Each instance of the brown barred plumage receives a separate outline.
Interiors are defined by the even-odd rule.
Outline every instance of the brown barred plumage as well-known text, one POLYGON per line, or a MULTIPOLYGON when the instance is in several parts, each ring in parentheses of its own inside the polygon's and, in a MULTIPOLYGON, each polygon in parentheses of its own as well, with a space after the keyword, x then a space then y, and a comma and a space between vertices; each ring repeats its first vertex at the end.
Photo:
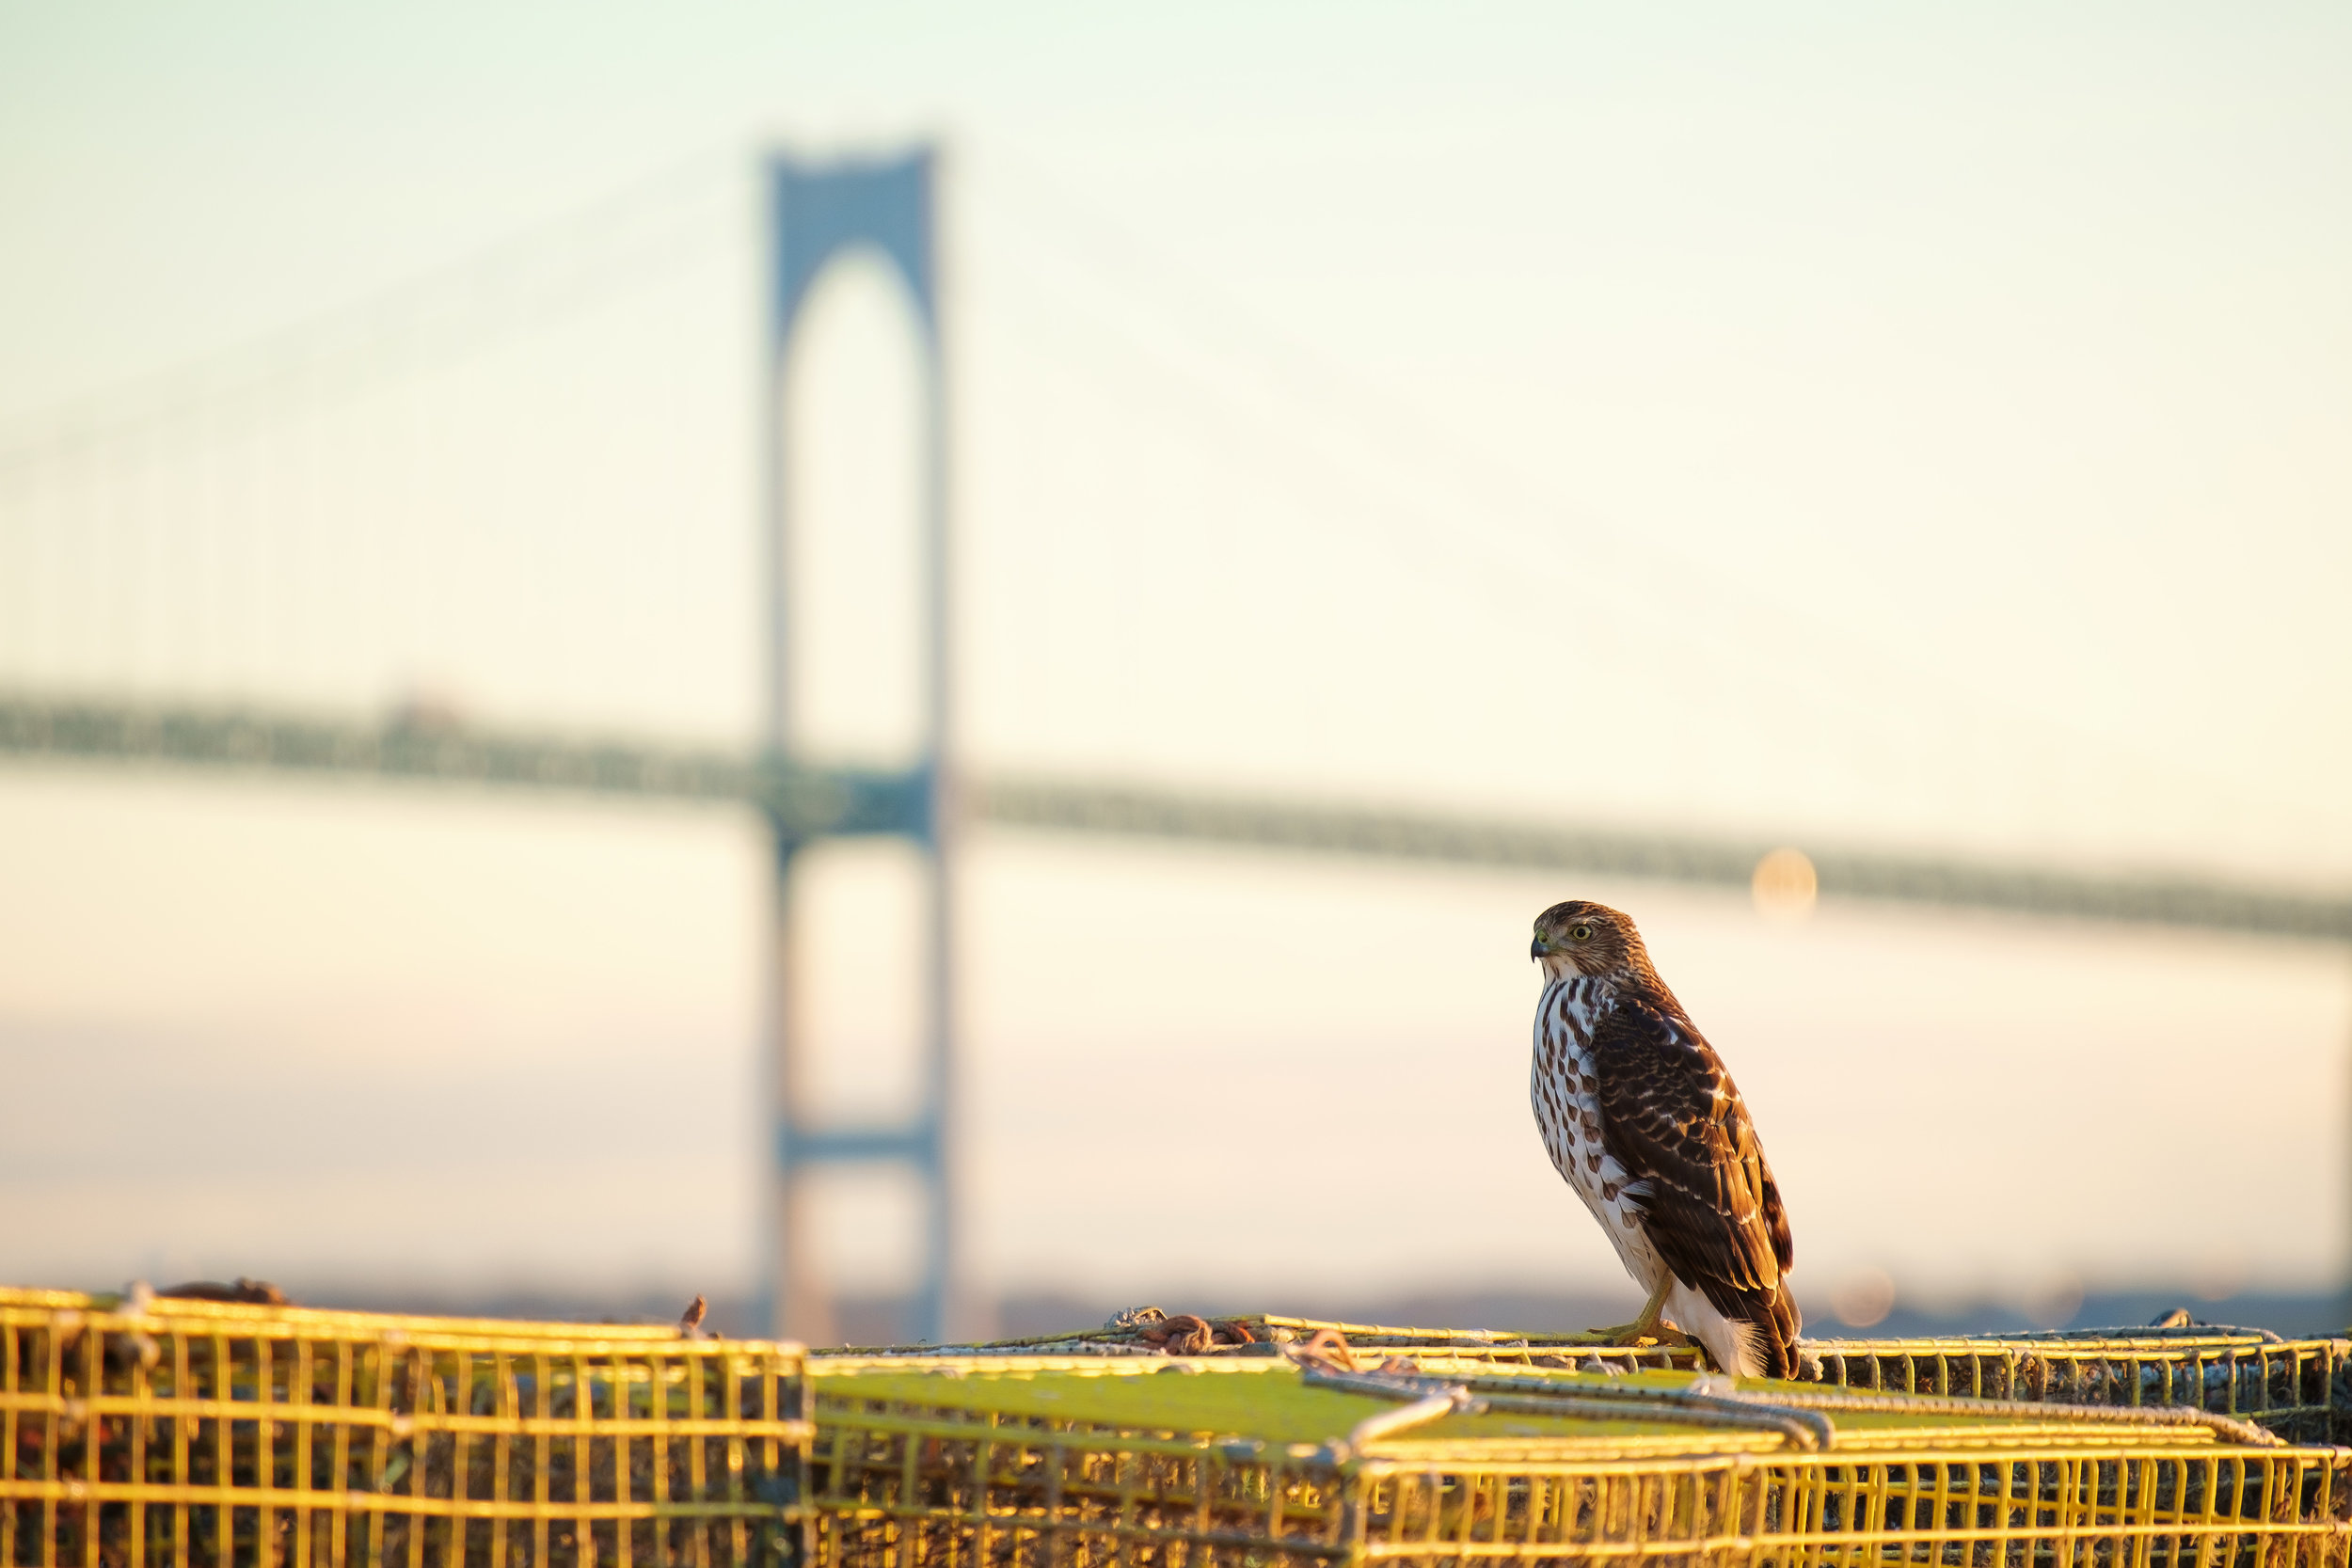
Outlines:
POLYGON ((1663 1316, 1705 1347, 1719 1369, 1740 1375, 1794 1376, 1802 1316, 1787 1283, 1794 1250, 1782 1198, 1743 1101, 1724 1065, 1658 974, 1629 917, 1603 905, 1570 900, 1538 917, 1533 952, 1547 977, 1535 1022, 1530 1098, 1552 1163, 1598 1219, 1635 1282, 1663 1305, 1663 1316))

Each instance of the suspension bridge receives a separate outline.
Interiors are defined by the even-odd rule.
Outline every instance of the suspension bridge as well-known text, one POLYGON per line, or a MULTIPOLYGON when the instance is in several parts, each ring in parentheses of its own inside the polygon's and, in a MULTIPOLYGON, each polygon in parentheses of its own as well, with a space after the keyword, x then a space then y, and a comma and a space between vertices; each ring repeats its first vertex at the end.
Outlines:
MULTIPOLYGON (((765 594, 760 740, 700 745, 580 724, 479 721, 424 705, 369 711, 353 695, 396 683, 405 660, 462 667, 513 642, 532 643, 548 662, 592 662, 660 705, 662 665, 628 625, 648 595, 694 620, 690 573, 653 566, 674 495, 648 496, 635 509, 645 533, 583 538, 577 561, 501 531, 517 468, 551 475, 596 466, 519 422, 471 368, 514 352, 547 326, 628 300, 649 278, 707 278, 713 212, 733 213, 733 188, 706 179, 672 181, 368 305, 82 412, 0 448, 0 759, 681 800, 759 812, 774 832, 779 922, 770 1064, 779 1180, 769 1226, 773 1304, 781 1326, 820 1311, 800 1249, 807 1172, 844 1162, 889 1162, 914 1169, 929 1195, 916 1338, 939 1338, 957 1266, 951 869, 962 823, 1747 888, 1778 840, 1706 831, 1647 831, 1532 816, 1377 808, 1348 801, 976 767, 961 753, 950 695, 950 383, 946 358, 937 166, 930 155, 826 165, 778 158, 764 166, 762 194, 744 239, 765 305, 762 351, 754 389, 765 594), (900 453, 914 470, 907 756, 897 766, 847 767, 820 760, 795 699, 793 628, 810 610, 795 560, 793 488, 804 467, 828 460, 787 436, 801 316, 843 257, 880 259, 908 302, 919 434, 900 453), (784 887, 803 847, 838 835, 895 835, 916 845, 930 872, 923 1101, 902 1121, 844 1128, 820 1123, 802 1104, 784 887), (477 576, 530 583, 501 613, 469 600, 477 576), (593 632, 549 635, 571 591, 592 605, 593 632)), ((2056 918, 2230 930, 2300 941, 2352 942, 2352 896, 2153 866, 2106 874, 2020 861, 1825 843, 1802 845, 1821 895, 2056 918)), ((658 310, 629 329, 658 336, 658 310)))

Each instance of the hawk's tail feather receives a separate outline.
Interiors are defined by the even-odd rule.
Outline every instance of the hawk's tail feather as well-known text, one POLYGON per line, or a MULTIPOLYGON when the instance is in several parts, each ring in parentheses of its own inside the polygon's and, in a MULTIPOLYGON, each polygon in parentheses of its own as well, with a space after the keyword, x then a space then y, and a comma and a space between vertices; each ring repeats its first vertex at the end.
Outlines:
MULTIPOLYGON (((1715 1332, 1694 1332, 1720 1370, 1736 1375, 1787 1380, 1803 1378, 1798 1345, 1803 1315, 1784 1277, 1770 1288, 1741 1289, 1711 1282, 1704 1291, 1704 1302, 1721 1315, 1721 1327, 1715 1332)), ((1688 1332, 1695 1325, 1682 1324, 1688 1332)))
POLYGON ((1741 1291, 1735 1309, 1725 1315, 1747 1323, 1756 1366, 1754 1375, 1781 1380, 1800 1378, 1798 1341, 1802 1327, 1802 1314, 1785 1277, 1769 1289, 1741 1291))

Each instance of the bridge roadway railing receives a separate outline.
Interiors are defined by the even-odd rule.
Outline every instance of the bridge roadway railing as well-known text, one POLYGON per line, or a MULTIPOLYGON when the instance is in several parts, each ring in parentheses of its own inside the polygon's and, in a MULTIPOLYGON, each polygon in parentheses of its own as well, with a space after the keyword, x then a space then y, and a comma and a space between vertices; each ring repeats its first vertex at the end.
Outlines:
MULTIPOLYGON (((896 832, 921 808, 901 775, 863 769, 796 767, 745 753, 609 743, 482 729, 416 717, 373 723, 236 708, 210 709, 0 694, 0 757, 93 760, 188 768, 339 774, 756 804, 819 833, 896 832)), ((1565 871, 1624 879, 1745 887, 1772 843, 1736 837, 1602 829, 1021 776, 965 779, 961 802, 969 816, 1002 826, 1486 866, 1565 871)), ((2065 918, 2220 929, 2323 942, 2352 942, 2352 896, 2181 875, 2109 875, 1955 858, 1824 847, 1808 849, 1820 895, 2065 918)))

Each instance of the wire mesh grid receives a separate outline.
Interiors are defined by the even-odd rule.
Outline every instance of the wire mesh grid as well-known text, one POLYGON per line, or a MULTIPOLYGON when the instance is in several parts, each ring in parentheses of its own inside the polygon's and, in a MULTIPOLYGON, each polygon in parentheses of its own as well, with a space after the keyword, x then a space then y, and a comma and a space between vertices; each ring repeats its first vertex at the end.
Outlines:
POLYGON ((2106 1331, 1967 1338, 1819 1341, 1807 1345, 1819 1360, 1819 1381, 1851 1387, 1965 1397, 2092 1405, 2179 1405, 2245 1417, 2294 1443, 2352 1443, 2352 1341, 2341 1338, 2285 1340, 2253 1330, 2197 1329, 2164 1332, 2106 1331))
MULTIPOLYGON (((2198 1325, 2180 1329, 2110 1329, 1926 1338, 1835 1338, 1805 1341, 1807 1380, 1860 1389, 2095 1406, 2179 1405, 2245 1418, 2295 1443, 2352 1444, 2352 1339, 2330 1338, 2286 1339, 2261 1330, 2198 1325)), ((1617 1347, 1595 1344, 1589 1336, 1348 1323, 1267 1314, 1226 1320, 1246 1326, 1266 1350, 1275 1339, 1304 1340, 1326 1329, 1339 1333, 1359 1352, 1406 1357, 1433 1372, 1501 1365, 1564 1369, 1596 1362, 1621 1370, 1699 1368, 1697 1352, 1686 1346, 1617 1347)), ((1137 1350, 1132 1330, 1106 1329, 1027 1343, 1045 1350, 1137 1350)), ((1220 1354, 1249 1354, 1248 1345, 1219 1348, 1220 1354)))
POLYGON ((683 1338, 676 1330, 466 1321, 0 1290, 0 1565, 264 1567, 359 1564, 386 1568, 794 1564, 805 1556, 802 1510, 811 1428, 800 1346, 683 1338))
MULTIPOLYGON (((1840 1422, 1829 1448, 1800 1453, 1769 1433, 1660 1432, 1641 1421, 1529 1422, 1455 1418, 1416 1436, 1356 1445, 1301 1434, 1345 1430, 1363 1409, 1307 1410, 1287 1367, 1223 1361, 1209 1377, 1168 1380, 1143 1362, 977 1359, 818 1368, 818 1427, 811 1490, 818 1560, 837 1565, 975 1564, 996 1568, 1240 1564, 1586 1560, 1726 1564, 2114 1564, 2121 1568, 2344 1562, 2352 1528, 2352 1451, 2220 1443, 2200 1430, 2114 1425, 2070 1431, 2064 1418, 1840 1422), (1221 1415, 1209 1397, 1220 1384, 1232 1395, 1221 1415)), ((1563 1386, 1608 1384, 1604 1375, 1550 1374, 1563 1386)))

